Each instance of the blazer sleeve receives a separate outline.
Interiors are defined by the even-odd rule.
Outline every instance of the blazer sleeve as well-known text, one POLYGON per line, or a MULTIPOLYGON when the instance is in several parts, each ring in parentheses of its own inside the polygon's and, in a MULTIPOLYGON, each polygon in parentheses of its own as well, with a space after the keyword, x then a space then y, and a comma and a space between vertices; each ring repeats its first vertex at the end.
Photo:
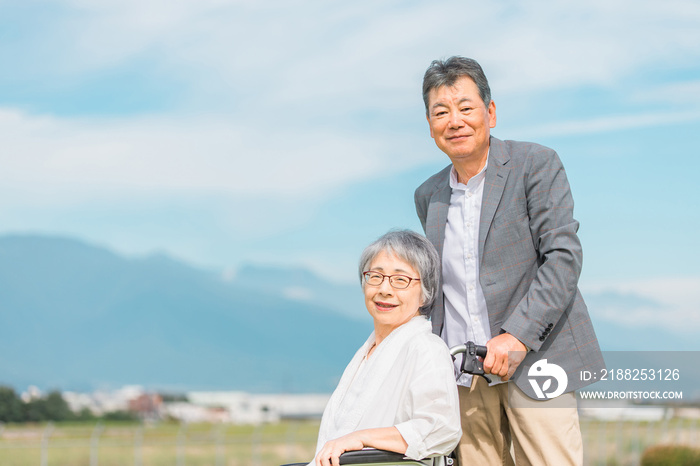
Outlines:
POLYGON ((582 249, 577 234, 579 224, 573 217, 573 199, 564 168, 556 152, 550 149, 536 152, 528 158, 529 167, 525 170, 525 178, 524 183, 530 230, 537 257, 537 271, 526 293, 503 324, 501 329, 512 334, 532 350, 539 350, 551 328, 555 326, 576 295, 578 281, 582 266, 582 249))

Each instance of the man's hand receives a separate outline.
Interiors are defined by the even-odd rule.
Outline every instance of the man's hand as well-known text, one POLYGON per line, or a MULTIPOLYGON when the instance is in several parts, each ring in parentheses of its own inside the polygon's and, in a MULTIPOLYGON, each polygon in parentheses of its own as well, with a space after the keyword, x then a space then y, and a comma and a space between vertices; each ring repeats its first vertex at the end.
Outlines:
POLYGON ((330 441, 326 442, 317 455, 314 464, 317 466, 339 466, 339 456, 346 451, 360 450, 365 446, 359 437, 358 432, 353 432, 349 434, 330 441))
POLYGON ((503 381, 508 380, 513 374, 526 355, 527 351, 526 346, 515 337, 508 333, 504 333, 493 338, 486 343, 488 350, 486 358, 484 360, 484 372, 500 376, 503 381))

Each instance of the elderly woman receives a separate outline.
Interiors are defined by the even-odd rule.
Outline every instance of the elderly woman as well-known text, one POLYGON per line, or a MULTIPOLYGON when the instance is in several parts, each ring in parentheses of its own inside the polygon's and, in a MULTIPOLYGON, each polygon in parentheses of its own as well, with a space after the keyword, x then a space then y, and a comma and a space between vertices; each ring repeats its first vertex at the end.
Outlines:
POLYGON ((349 363, 324 412, 320 428, 316 458, 309 466, 338 466, 338 456, 344 452, 369 447, 402 453, 408 458, 419 459, 448 454, 455 448, 461 435, 458 398, 451 357, 445 343, 432 332, 426 314, 437 292, 440 260, 437 252, 426 238, 411 231, 391 231, 367 247, 361 255, 359 269, 366 306, 374 321, 374 331, 349 363))

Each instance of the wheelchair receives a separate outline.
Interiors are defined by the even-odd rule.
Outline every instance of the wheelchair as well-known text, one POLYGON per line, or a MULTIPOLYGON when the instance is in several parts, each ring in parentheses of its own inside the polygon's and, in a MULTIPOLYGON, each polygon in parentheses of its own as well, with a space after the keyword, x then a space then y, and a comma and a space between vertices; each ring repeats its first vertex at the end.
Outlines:
MULTIPOLYGON (((403 454, 370 448, 361 450, 344 452, 339 458, 340 465, 386 466, 431 466, 435 457, 422 460, 407 459, 403 454)), ((483 359, 486 355, 488 349, 484 346, 476 345, 472 341, 450 348, 450 352, 454 361, 458 354, 464 354, 457 379, 463 373, 482 376, 490 383, 490 379, 486 376, 483 367, 483 359)), ((442 458, 444 466, 451 466, 455 464, 454 456, 450 455, 442 458)), ((309 462, 304 463, 289 463, 280 466, 306 466, 309 462)))
MULTIPOLYGON (((430 466, 430 460, 414 460, 405 458, 403 454, 387 451, 368 448, 361 450, 344 452, 339 458, 340 465, 386 466, 430 466)), ((281 466, 305 466, 309 463, 292 463, 281 466)), ((450 461, 444 463, 447 465, 453 465, 453 458, 446 458, 450 461)))

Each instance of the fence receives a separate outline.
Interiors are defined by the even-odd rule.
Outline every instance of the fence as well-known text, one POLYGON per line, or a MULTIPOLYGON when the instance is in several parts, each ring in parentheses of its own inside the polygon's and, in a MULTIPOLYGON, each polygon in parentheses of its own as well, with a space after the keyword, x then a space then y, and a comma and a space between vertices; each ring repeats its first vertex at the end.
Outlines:
MULTIPOLYGON (((280 423, 255 426, 166 424, 151 425, 115 424, 76 424, 14 425, 0 426, 0 465, 5 466, 124 466, 128 465, 141 466, 276 466, 282 463, 312 459, 318 427, 318 422, 286 421, 280 423)), ((585 464, 590 465, 638 465, 643 451, 649 446, 663 444, 700 445, 700 420, 675 418, 658 421, 603 421, 582 419, 581 424, 585 454, 585 464)))

